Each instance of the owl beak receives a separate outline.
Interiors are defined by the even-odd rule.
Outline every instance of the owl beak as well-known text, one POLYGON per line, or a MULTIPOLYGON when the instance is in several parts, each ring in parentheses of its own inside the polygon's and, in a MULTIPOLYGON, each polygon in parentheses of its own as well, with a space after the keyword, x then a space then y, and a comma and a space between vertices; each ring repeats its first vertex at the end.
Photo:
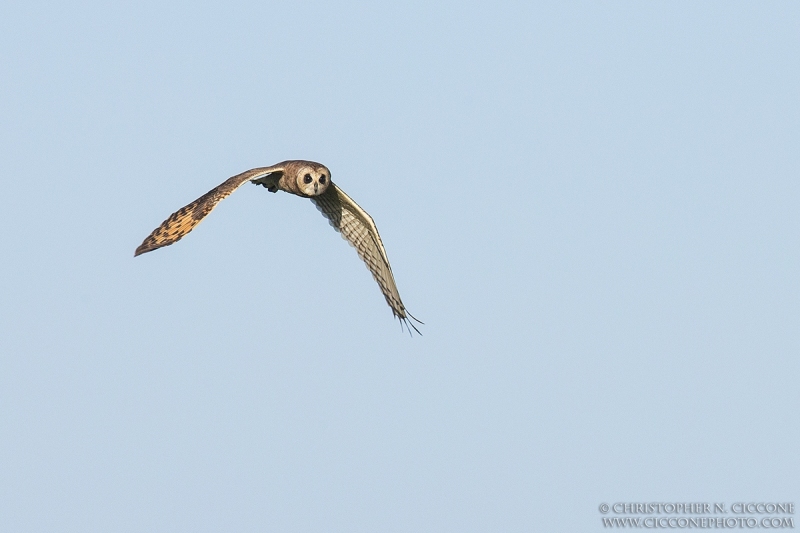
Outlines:
POLYGON ((318 185, 319 187, 318 183, 315 182, 314 185, 314 192, 317 193, 318 191, 318 185))

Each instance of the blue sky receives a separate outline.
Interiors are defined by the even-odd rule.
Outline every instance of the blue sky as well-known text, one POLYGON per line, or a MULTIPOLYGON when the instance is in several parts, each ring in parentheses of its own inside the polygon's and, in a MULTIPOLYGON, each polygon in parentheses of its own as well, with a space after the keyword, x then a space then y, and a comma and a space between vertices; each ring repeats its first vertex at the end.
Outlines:
POLYGON ((0 167, 6 194, 0 220, 0 530, 26 531, 586 531, 602 529, 598 504, 628 501, 798 501, 800 430, 798 423, 800 127, 800 9, 796 3, 684 2, 485 3, 411 2, 391 3, 10 3, 0 6, 0 167), (334 181, 374 217, 383 237, 404 303, 424 323, 422 338, 403 335, 364 265, 307 200, 246 186, 223 202, 196 230, 176 245, 133 259, 134 248, 170 213, 240 171, 297 157, 328 165, 334 181))

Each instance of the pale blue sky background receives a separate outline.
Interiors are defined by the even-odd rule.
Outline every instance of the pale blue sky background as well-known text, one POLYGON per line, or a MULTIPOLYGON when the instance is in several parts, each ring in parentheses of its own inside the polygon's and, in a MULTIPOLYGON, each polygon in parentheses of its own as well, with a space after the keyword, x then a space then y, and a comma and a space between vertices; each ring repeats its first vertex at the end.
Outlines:
POLYGON ((623 501, 800 501, 799 353, 800 347, 800 5, 790 2, 490 2, 426 2, 262 2, 3 3, 0 8, 0 170, 5 195, 0 217, 0 530, 9 532, 420 531, 600 531, 599 503, 623 501), (135 259, 132 251, 166 216, 235 173, 294 157, 328 164, 335 181, 375 217, 406 305, 425 323, 422 339, 403 335, 365 267, 307 200, 245 186, 179 244, 135 259))

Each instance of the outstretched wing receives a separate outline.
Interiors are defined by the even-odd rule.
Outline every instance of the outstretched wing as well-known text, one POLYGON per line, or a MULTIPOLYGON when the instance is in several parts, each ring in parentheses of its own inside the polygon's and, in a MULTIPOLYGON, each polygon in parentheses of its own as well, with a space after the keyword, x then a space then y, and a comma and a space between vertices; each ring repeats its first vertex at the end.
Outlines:
POLYGON ((208 215, 221 200, 225 198, 247 181, 254 180, 269 174, 283 171, 283 165, 278 165, 270 167, 255 168, 232 177, 191 203, 185 206, 174 213, 149 235, 135 251, 135 256, 175 243, 191 231, 204 217, 208 215))
POLYGON ((373 219, 334 183, 331 183, 323 194, 310 198, 322 214, 326 217, 333 228, 354 247, 374 277, 394 315, 409 327, 420 333, 409 318, 421 323, 406 310, 399 295, 386 252, 373 219))

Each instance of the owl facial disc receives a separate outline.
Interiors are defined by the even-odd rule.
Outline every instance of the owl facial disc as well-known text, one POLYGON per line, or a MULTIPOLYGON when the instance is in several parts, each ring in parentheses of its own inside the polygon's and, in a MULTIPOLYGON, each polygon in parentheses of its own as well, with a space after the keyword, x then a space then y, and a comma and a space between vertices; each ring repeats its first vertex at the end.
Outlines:
POLYGON ((325 192, 330 182, 330 177, 326 167, 318 167, 316 168, 306 167, 301 169, 297 174, 296 183, 301 193, 309 197, 317 196, 325 192))

